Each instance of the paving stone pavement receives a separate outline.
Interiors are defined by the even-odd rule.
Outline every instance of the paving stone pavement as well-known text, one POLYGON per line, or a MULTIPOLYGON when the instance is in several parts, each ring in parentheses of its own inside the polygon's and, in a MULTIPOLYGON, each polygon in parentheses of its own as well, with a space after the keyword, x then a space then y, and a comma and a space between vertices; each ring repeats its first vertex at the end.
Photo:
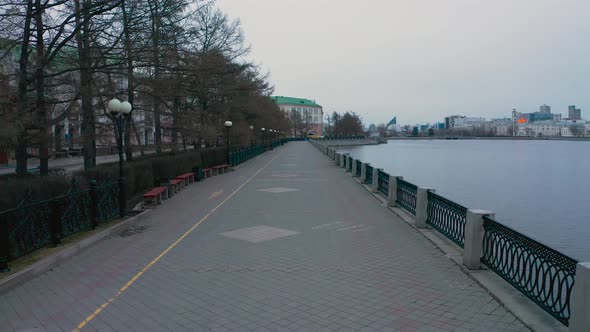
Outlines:
POLYGON ((429 241, 387 209, 341 169, 337 167, 306 142, 292 142, 239 167, 233 172, 193 185, 149 214, 140 224, 141 231, 128 233, 105 240, 50 271, 0 296, 0 331, 71 331, 102 305, 103 309, 83 327, 82 331, 430 331, 524 331, 526 327, 487 293, 429 241), (222 202, 204 221, 117 296, 119 289, 195 224, 222 202), (251 180, 230 197, 232 193, 254 175, 251 180))

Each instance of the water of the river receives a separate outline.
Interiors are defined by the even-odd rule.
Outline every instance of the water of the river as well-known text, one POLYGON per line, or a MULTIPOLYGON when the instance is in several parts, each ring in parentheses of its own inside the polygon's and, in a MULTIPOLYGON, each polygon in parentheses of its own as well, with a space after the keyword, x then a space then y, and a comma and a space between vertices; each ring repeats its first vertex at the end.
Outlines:
POLYGON ((437 193, 469 208, 493 210, 496 214, 496 220, 573 258, 584 261, 590 261, 590 141, 534 141, 502 140, 391 140, 387 144, 372 146, 348 147, 338 150, 351 153, 354 158, 383 169, 391 175, 403 176, 405 180, 420 186, 435 188, 437 193))

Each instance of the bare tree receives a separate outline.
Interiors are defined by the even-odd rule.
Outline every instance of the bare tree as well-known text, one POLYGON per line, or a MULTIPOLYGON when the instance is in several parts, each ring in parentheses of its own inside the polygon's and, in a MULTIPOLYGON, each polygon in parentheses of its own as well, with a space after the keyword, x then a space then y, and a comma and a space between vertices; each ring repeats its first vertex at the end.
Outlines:
POLYGON ((569 126, 569 128, 570 132, 576 137, 580 137, 584 136, 585 130, 585 129, 584 125, 580 124, 573 124, 569 126))

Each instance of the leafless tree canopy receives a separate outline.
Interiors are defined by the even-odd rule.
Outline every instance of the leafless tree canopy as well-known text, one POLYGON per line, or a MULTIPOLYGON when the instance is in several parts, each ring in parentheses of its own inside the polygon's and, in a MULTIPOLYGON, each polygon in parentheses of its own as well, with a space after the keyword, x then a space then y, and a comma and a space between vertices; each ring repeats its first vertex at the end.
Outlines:
POLYGON ((223 121, 233 120, 232 141, 242 145, 250 142, 250 126, 275 128, 286 131, 292 127, 290 121, 268 97, 274 91, 267 74, 244 58, 249 52, 238 20, 232 21, 210 1, 200 0, 5 0, 0 3, 0 124, 0 145, 14 148, 17 161, 17 173, 25 176, 27 158, 40 158, 42 175, 47 173, 47 160, 55 153, 65 149, 79 149, 83 151, 86 168, 94 167, 97 147, 113 145, 114 141, 114 123, 106 108, 108 101, 113 98, 130 101, 134 108, 125 129, 125 146, 128 159, 132 158, 132 151, 152 147, 161 153, 166 145, 174 150, 188 145, 217 144, 223 139, 223 121))

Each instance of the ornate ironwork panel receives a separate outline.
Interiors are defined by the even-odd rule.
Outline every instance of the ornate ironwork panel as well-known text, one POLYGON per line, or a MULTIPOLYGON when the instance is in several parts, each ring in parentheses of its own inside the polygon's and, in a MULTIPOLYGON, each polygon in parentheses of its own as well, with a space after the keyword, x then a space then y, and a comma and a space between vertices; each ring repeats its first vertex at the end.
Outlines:
POLYGON ((386 197, 388 197, 389 191, 389 174, 381 170, 378 170, 378 192, 385 196, 386 197))
POLYGON ((565 325, 569 325, 571 292, 575 281, 575 270, 577 261, 513 230, 489 218, 484 217, 484 233, 482 262, 542 308, 548 312, 565 325))
POLYGON ((416 204, 417 186, 410 183, 399 178, 397 180, 397 196, 396 203, 401 207, 405 209, 414 215, 416 214, 416 204))
POLYGON ((465 227, 467 208, 434 193, 428 191, 427 219, 427 223, 458 245, 464 248, 465 232, 465 227))
POLYGON ((372 184, 373 176, 373 167, 369 165, 366 165, 365 171, 366 169, 365 176, 365 183, 368 184, 372 184))
POLYGON ((356 160, 356 176, 359 177, 361 176, 362 166, 362 162, 360 160, 356 160))
POLYGON ((79 190, 68 194, 63 197, 65 204, 65 208, 61 217, 62 231, 63 237, 68 236, 84 230, 90 229, 92 225, 90 213, 90 205, 91 203, 90 190, 79 190))
POLYGON ((51 237, 49 221, 51 211, 49 205, 49 201, 33 202, 29 192, 26 194, 25 198, 16 208, 2 212, 2 217, 0 220, 4 220, 7 224, 9 248, 9 254, 8 259, 12 260, 51 244, 51 237))
POLYGON ((117 182, 113 182, 107 177, 102 184, 96 187, 97 195, 97 199, 98 203, 97 212, 98 223, 101 223, 117 217, 119 214, 119 186, 117 182))

